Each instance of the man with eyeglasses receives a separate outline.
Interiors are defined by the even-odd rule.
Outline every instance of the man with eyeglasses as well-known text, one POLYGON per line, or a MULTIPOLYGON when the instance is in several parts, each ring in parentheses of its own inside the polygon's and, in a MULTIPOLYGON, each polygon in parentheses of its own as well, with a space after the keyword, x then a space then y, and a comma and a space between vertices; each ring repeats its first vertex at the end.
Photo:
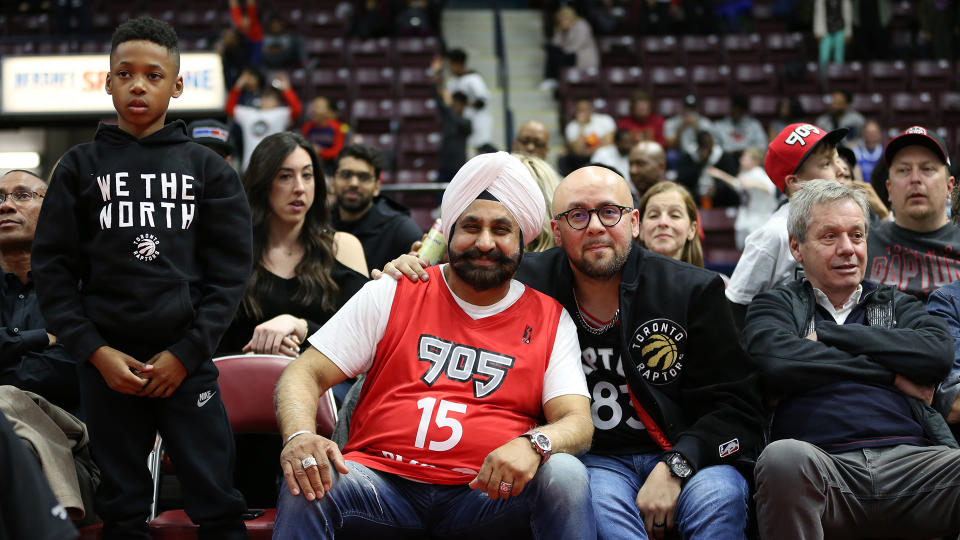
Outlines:
MULTIPOLYGON (((661 538, 675 528, 683 538, 745 538, 749 491, 745 477, 730 464, 748 465, 745 458, 760 440, 762 415, 755 368, 743 348, 723 294, 724 284, 718 274, 648 252, 635 244, 640 220, 625 179, 605 168, 593 166, 576 170, 562 181, 554 196, 552 226, 558 247, 542 253, 525 253, 516 279, 558 300, 577 322, 582 368, 586 375, 595 430, 590 453, 581 457, 589 472, 599 539, 661 538)), ((405 256, 383 271, 395 277, 422 278, 426 274, 412 256, 405 256)))
POLYGON ((47 186, 45 181, 29 171, 12 170, 0 177, 0 269, 4 273, 0 282, 0 385, 11 385, 40 395, 76 415, 80 410, 79 389, 75 373, 76 364, 53 334, 48 333, 45 322, 38 305, 35 286, 31 276, 31 250, 40 209, 47 186))
POLYGON ((334 229, 352 234, 358 238, 362 244, 368 267, 372 269, 382 268, 390 260, 409 251, 413 242, 421 238, 423 231, 409 216, 409 210, 397 202, 380 195, 382 159, 379 149, 359 144, 352 144, 345 147, 337 157, 336 168, 331 184, 336 203, 331 214, 331 223, 334 229))
POLYGON ((537 120, 529 120, 520 126, 514 139, 512 148, 513 152, 522 153, 546 160, 549 152, 549 131, 543 123, 537 120))

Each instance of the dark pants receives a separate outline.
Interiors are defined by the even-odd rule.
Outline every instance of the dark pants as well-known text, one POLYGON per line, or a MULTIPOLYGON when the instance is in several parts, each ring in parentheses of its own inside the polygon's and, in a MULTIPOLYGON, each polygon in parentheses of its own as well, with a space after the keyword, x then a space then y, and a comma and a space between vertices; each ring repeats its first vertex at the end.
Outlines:
POLYGON ((67 539, 76 538, 77 532, 74 526, 69 520, 65 509, 59 505, 35 458, 29 454, 24 442, 16 434, 6 417, 0 412, 0 477, 5 487, 0 492, 0 539, 37 538, 60 538, 67 539))
POLYGON ((217 382, 218 371, 212 362, 207 362, 186 378, 169 398, 155 399, 122 394, 111 390, 95 367, 85 362, 79 369, 81 394, 88 417, 87 424, 94 458, 102 471, 102 483, 96 497, 96 508, 104 523, 104 538, 150 538, 146 521, 152 499, 152 482, 147 466, 147 458, 158 430, 164 439, 166 451, 174 463, 183 491, 185 511, 198 526, 201 538, 247 539, 241 514, 247 509, 243 497, 233 486, 232 472, 234 467, 235 451, 232 433, 217 382))
POLYGON ((570 67, 576 65, 576 55, 572 53, 567 53, 557 46, 550 44, 545 46, 547 55, 545 67, 545 79, 559 79, 563 67, 570 67))

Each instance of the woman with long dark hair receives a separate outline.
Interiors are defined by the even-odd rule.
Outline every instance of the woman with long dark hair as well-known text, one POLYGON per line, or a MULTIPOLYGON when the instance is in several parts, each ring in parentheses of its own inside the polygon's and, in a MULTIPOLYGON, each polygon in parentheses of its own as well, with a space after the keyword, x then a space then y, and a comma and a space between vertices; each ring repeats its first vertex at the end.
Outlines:
POLYGON ((326 185, 318 158, 309 142, 301 134, 282 132, 267 137, 254 149, 243 179, 252 215, 254 268, 240 307, 219 348, 220 353, 252 352, 296 356, 307 336, 316 330, 364 284, 367 272, 361 244, 353 235, 333 232, 329 224, 330 212, 327 201, 326 185))

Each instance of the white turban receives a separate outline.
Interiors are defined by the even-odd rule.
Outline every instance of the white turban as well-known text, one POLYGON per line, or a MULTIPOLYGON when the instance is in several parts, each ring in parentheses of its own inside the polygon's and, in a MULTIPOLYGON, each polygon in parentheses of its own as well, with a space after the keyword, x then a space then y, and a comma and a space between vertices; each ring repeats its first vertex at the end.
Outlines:
POLYGON ((449 243, 453 226, 467 207, 475 201, 482 192, 486 191, 504 205, 518 223, 522 232, 525 245, 536 239, 540 232, 545 218, 545 202, 544 197, 528 169, 521 161, 506 152, 480 154, 470 160, 460 168, 444 192, 441 205, 441 216, 444 236, 449 243))

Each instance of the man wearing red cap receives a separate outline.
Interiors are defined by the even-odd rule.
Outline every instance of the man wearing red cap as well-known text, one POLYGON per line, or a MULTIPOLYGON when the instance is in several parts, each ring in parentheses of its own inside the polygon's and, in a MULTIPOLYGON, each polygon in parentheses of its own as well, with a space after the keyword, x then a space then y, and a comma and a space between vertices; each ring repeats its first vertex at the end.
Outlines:
POLYGON ((947 218, 947 206, 955 181, 950 172, 950 156, 943 141, 936 133, 915 125, 889 141, 882 156, 889 169, 889 176, 886 185, 896 221, 878 224, 869 237, 868 252, 869 260, 865 279, 882 284, 892 285, 925 301, 934 290, 960 278, 960 229, 947 218))
MULTIPOLYGON (((742 255, 725 291, 738 325, 742 328, 747 306, 755 295, 801 276, 803 271, 790 252, 786 225, 789 209, 789 201, 773 214, 764 226, 747 236, 742 255)), ((796 123, 787 126, 770 142, 764 164, 765 171, 771 180, 788 198, 802 187, 805 181, 816 179, 836 180, 840 172, 839 160, 836 148, 839 142, 847 134, 847 129, 843 128, 829 132, 812 124, 796 123)))

